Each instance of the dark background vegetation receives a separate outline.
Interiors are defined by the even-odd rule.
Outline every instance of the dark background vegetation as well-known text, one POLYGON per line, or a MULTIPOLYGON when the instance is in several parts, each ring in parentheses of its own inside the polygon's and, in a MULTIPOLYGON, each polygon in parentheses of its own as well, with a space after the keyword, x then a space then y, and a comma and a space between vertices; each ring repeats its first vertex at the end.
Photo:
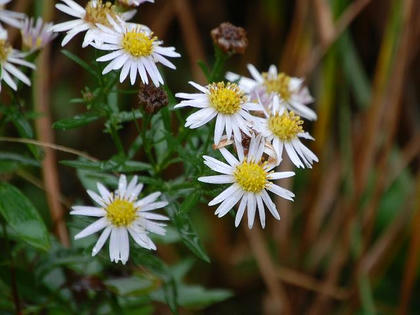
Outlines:
MULTIPOLYGON (((297 170, 296 178, 280 183, 296 192, 296 200, 293 204, 281 200, 277 202, 282 221, 269 220, 265 230, 241 228, 235 229, 232 218, 217 219, 204 204, 192 211, 194 224, 212 260, 211 265, 198 261, 187 279, 212 287, 233 289, 234 297, 205 309, 203 314, 355 314, 418 314, 420 310, 419 254, 420 250, 419 104, 420 98, 420 3, 416 0, 263 0, 156 0, 156 4, 143 4, 134 20, 147 25, 168 45, 176 47, 183 57, 175 61, 177 71, 164 71, 168 85, 175 91, 190 91, 186 84, 189 79, 206 83, 197 63, 199 59, 210 65, 214 59, 210 30, 226 20, 243 27, 248 31, 249 44, 245 55, 232 57, 227 64, 228 70, 247 75, 246 64, 251 63, 264 72, 272 63, 290 75, 304 77, 316 100, 314 106, 320 119, 313 123, 305 122, 305 127, 317 140, 310 145, 321 161, 313 169, 297 170)), ((73 116, 84 110, 84 105, 69 104, 92 79, 76 65, 62 54, 59 39, 52 44, 48 64, 42 69, 51 75, 46 93, 51 94, 50 122, 73 116)), ((38 130, 39 139, 84 151, 97 158, 109 157, 115 153, 109 135, 103 132, 103 121, 74 131, 38 130)), ((47 173, 53 174, 58 171, 59 184, 52 188, 63 197, 65 206, 85 198, 84 190, 73 169, 61 165, 55 168, 56 161, 71 158, 67 153, 51 153, 52 157, 43 165, 47 173)), ((35 202, 53 229, 48 210, 55 203, 21 179, 23 190, 29 195, 35 196, 35 202)), ((157 252, 166 262, 175 263, 187 250, 162 244, 157 252)), ((92 48, 81 49, 81 36, 77 36, 66 48, 85 60, 93 60, 95 56, 92 48)), ((126 146, 136 137, 136 127, 132 123, 119 132, 126 146)), ((15 5, 29 13, 36 11, 35 1, 15 1, 15 5)), ((136 96, 128 96, 124 99, 128 108, 138 106, 136 96)), ((54 10, 50 19, 62 21, 68 18, 54 10)), ((175 168, 164 176, 174 177, 179 171, 175 168)), ((284 161, 282 168, 291 169, 290 162, 284 161)), ((166 307, 158 307, 158 312, 167 313, 166 307)))

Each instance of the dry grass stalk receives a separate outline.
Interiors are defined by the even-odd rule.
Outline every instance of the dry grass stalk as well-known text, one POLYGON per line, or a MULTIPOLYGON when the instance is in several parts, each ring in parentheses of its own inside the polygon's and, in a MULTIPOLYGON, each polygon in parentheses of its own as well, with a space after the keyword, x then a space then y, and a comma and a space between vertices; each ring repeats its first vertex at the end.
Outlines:
POLYGON ((265 245, 265 241, 262 236, 260 229, 255 226, 251 231, 246 225, 242 226, 248 238, 252 252, 253 252, 258 264, 261 275, 266 285, 272 302, 274 302, 277 314, 287 314, 285 315, 293 314, 287 293, 285 289, 278 279, 277 274, 277 270, 265 245))
MULTIPOLYGON (((54 135, 51 127, 52 123, 50 109, 50 75, 49 73, 50 49, 47 45, 41 52, 37 64, 37 75, 34 81, 35 91, 35 110, 43 115, 35 121, 36 128, 38 137, 41 142, 51 143, 55 143, 54 135)), ((60 242, 66 247, 70 246, 70 243, 67 228, 64 219, 65 212, 61 204, 60 199, 61 194, 58 174, 57 161, 55 151, 48 148, 45 151, 45 156, 42 163, 42 173, 46 189, 49 193, 46 195, 52 220, 56 234, 60 242)), ((52 0, 44 2, 44 20, 52 20, 54 6, 52 0)))

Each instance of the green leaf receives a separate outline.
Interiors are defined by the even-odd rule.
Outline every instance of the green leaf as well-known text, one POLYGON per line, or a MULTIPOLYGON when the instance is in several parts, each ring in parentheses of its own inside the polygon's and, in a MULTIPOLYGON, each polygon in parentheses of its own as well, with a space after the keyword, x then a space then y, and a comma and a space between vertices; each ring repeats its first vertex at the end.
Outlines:
POLYGON ((77 56, 67 50, 64 49, 60 51, 67 57, 79 65, 87 71, 92 75, 97 78, 99 78, 99 76, 97 72, 89 66, 89 64, 84 61, 77 56))
POLYGON ((132 258, 135 264, 143 266, 149 269, 153 273, 163 280, 163 286, 164 298, 173 313, 177 314, 177 294, 178 294, 177 290, 176 283, 170 269, 168 267, 164 262, 157 257, 151 254, 150 252, 143 249, 135 249, 131 255, 132 258))
POLYGON ((1 161, 10 162, 15 162, 18 164, 27 166, 31 166, 40 167, 40 163, 38 161, 31 158, 14 153, 10 152, 0 152, 0 159, 1 161))
POLYGON ((9 226, 15 231, 18 238, 39 249, 46 250, 50 247, 48 231, 42 219, 38 212, 29 200, 15 187, 7 183, 0 183, 0 213, 4 218, 9 226))
MULTIPOLYGON (((184 244, 198 257, 206 262, 210 263, 210 259, 201 243, 200 238, 194 230, 190 219, 187 214, 176 209, 174 205, 177 202, 171 201, 166 208, 169 216, 171 220, 175 225, 179 233, 184 244)), ((163 196, 162 199, 168 201, 168 198, 164 198, 167 196, 163 196)))
POLYGON ((104 283, 109 289, 119 295, 128 296, 142 296, 156 289, 157 283, 152 279, 143 277, 139 275, 136 275, 124 278, 112 279, 106 280, 104 283))
POLYGON ((179 286, 178 303, 180 306, 187 307, 192 307, 196 308, 198 307, 202 308, 225 300, 233 296, 232 292, 227 290, 221 289, 212 289, 210 290, 200 286, 186 285, 179 286))
POLYGON ((191 195, 186 198, 181 205, 180 210, 181 213, 188 213, 199 201, 201 196, 201 192, 197 191, 191 195))
POLYGON ((143 115, 142 115, 141 111, 137 109, 138 110, 128 111, 123 111, 116 113, 112 114, 112 118, 111 118, 119 123, 128 122, 142 118, 143 115))
POLYGON ((94 112, 88 112, 83 114, 77 115, 71 118, 65 119, 60 120, 54 123, 53 126, 54 129, 66 130, 76 128, 90 123, 97 120, 103 116, 99 114, 94 112))
MULTIPOLYGON (((20 136, 24 138, 28 138, 32 139, 34 137, 34 133, 31 125, 24 116, 20 114, 15 114, 12 120, 12 121, 16 128, 20 136)), ((41 157, 41 149, 36 146, 32 144, 27 144, 27 146, 34 156, 35 158, 40 159, 41 157)))
POLYGON ((96 161, 76 160, 65 160, 60 162, 61 164, 79 169, 91 170, 100 171, 108 171, 123 172, 127 173, 147 170, 151 170, 153 168, 150 164, 137 161, 126 161, 118 162, 114 160, 105 161, 101 161, 95 162, 96 161))

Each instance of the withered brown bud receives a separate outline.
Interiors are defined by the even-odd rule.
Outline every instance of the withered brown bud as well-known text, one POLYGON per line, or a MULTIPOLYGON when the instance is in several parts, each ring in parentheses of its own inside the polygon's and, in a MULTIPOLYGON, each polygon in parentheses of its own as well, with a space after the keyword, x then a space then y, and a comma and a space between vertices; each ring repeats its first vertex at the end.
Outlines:
POLYGON ((152 84, 140 84, 139 92, 138 97, 140 106, 143 106, 146 112, 150 114, 154 114, 158 112, 162 108, 168 105, 168 97, 166 92, 160 87, 156 87, 152 84))
POLYGON ((243 54, 247 48, 248 42, 245 29, 235 26, 228 22, 222 23, 216 28, 211 31, 211 34, 213 41, 223 52, 233 54, 243 54))
POLYGON ((251 137, 247 135, 241 131, 242 139, 241 143, 243 147, 243 148, 247 150, 248 149, 250 145, 251 137))

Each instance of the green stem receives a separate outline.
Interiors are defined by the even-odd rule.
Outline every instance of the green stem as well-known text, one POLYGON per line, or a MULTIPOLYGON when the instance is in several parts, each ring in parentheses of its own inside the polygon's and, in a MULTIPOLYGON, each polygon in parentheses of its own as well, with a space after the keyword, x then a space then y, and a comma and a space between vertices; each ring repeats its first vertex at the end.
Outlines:
POLYGON ((114 143, 116 146, 119 154, 125 157, 125 153, 123 145, 121 140, 118 134, 118 132, 114 125, 112 123, 109 130, 114 143))
POLYGON ((221 49, 216 46, 215 47, 215 62, 210 75, 210 82, 214 82, 218 81, 223 80, 223 76, 222 75, 225 63, 228 59, 230 55, 225 54, 221 49))
POLYGON ((144 150, 149 160, 155 168, 156 164, 155 160, 151 151, 151 143, 147 141, 147 136, 146 132, 151 120, 151 115, 143 111, 143 122, 141 132, 142 137, 143 141, 144 150))

